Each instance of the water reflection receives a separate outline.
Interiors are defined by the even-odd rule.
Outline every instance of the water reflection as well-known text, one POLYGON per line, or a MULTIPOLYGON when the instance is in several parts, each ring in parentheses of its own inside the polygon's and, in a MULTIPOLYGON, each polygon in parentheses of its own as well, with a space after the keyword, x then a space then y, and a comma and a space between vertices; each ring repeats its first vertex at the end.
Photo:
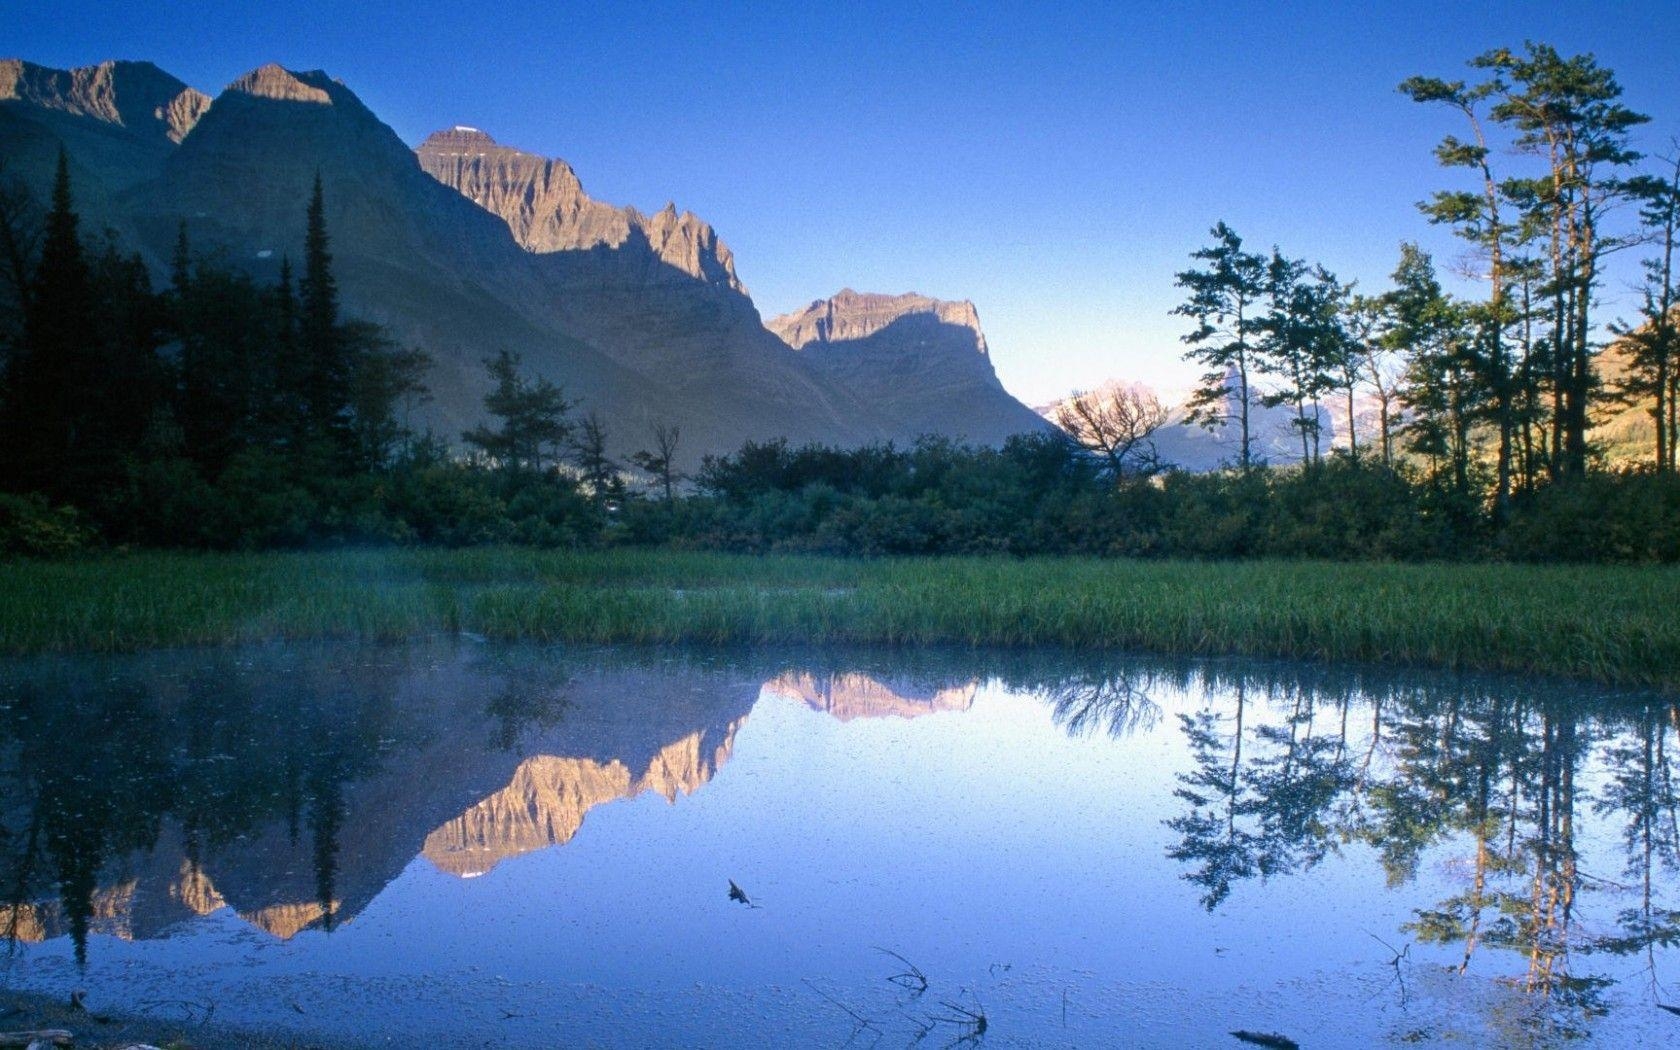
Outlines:
MULTIPOLYGON (((224 910, 277 939, 351 923, 418 859, 445 875, 475 879, 511 859, 572 842, 596 806, 649 794, 673 801, 696 794, 732 762, 755 706, 772 698, 840 726, 942 715, 966 721, 985 690, 1030 697, 1060 734, 1099 747, 1149 746, 1131 810, 1163 831, 1154 861, 1191 886, 1206 914, 1259 902, 1261 914, 1237 935, 1265 938, 1265 892, 1337 862, 1364 888, 1329 887, 1318 906, 1326 922, 1365 923, 1339 910, 1377 889, 1405 902, 1406 919, 1364 932, 1388 946, 1401 995, 1435 969, 1500 981, 1546 1009, 1489 1012, 1498 1039, 1538 1041, 1594 1031, 1618 981, 1641 985, 1639 1002, 1666 1002, 1665 954, 1680 942, 1680 912, 1669 906, 1680 866, 1680 817, 1671 761, 1680 707, 1662 698, 1582 695, 1502 679, 1372 673, 1290 665, 927 654, 745 655, 727 659, 609 650, 566 651, 433 645, 376 649, 325 647, 13 663, 0 696, 0 920, 13 943, 68 938, 79 966, 100 934, 144 941, 224 910)), ((1008 799, 974 795, 970 806, 1057 806, 1058 799, 1022 796, 1008 799)), ((905 844, 888 839, 859 863, 890 866, 905 844)), ((894 776, 888 762, 854 776, 894 776)))
POLYGON ((1680 941, 1680 912, 1658 905, 1659 879, 1676 871, 1676 799, 1669 757, 1680 708, 1674 701, 1580 699, 1530 692, 1505 681, 1470 684, 1442 677, 1426 685, 1319 675, 1312 682, 1236 679, 1220 692, 1230 702, 1180 716, 1195 763, 1177 776, 1182 811, 1166 822, 1180 837, 1168 854, 1186 866, 1184 877, 1202 888, 1204 908, 1216 910, 1242 880, 1305 872, 1352 843, 1375 849, 1390 888, 1416 883, 1424 857, 1437 849, 1457 892, 1417 906, 1402 930, 1421 943, 1452 947, 1457 973, 1468 973, 1480 952, 1511 952, 1520 968, 1498 967, 1502 980, 1546 997, 1559 1009, 1521 1019, 1562 1035, 1586 1034, 1588 1022, 1608 1009, 1602 992, 1615 981, 1603 968, 1584 969, 1580 956, 1640 955, 1653 997, 1660 996, 1656 952, 1680 941), (1586 812, 1607 821, 1597 834, 1619 830, 1624 859, 1620 873, 1589 873, 1581 869, 1576 833, 1586 812), (1587 922, 1582 898, 1597 891, 1623 891, 1633 886, 1637 902, 1587 922), (1254 725, 1256 705, 1272 718, 1254 725))

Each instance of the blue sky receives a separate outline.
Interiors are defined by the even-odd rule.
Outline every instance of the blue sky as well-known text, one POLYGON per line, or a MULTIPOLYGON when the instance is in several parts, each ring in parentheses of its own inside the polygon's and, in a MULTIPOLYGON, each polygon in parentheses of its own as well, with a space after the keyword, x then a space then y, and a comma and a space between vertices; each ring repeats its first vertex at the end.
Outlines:
POLYGON ((1643 138, 1655 147, 1680 134, 1680 22, 1671 3, 1300 3, 1068 4, 1047 15, 1034 5, 848 4, 825 12, 784 4, 213 4, 11 1, 0 51, 59 67, 116 57, 148 58, 208 92, 264 61, 329 70, 410 142, 454 122, 482 127, 507 144, 570 160, 594 197, 653 210, 671 199, 715 224, 766 317, 845 287, 975 300, 1005 384, 1031 402, 1118 376, 1172 386, 1186 383, 1172 277, 1216 220, 1230 221, 1252 244, 1310 258, 1370 288, 1381 285, 1403 239, 1419 239, 1445 259, 1459 251, 1447 235, 1424 224, 1413 203, 1455 177, 1436 168, 1429 150, 1443 132, 1459 130, 1447 114, 1409 103, 1393 90, 1410 73, 1457 75, 1465 59, 1486 47, 1541 39, 1567 51, 1591 51, 1620 74, 1630 104, 1657 118, 1643 138))

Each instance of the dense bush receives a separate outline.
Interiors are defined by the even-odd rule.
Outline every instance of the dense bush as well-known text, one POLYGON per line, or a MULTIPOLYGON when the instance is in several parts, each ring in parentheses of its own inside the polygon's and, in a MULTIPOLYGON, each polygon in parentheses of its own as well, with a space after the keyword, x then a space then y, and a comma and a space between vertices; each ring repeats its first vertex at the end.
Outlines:
POLYGON ((1498 538, 1498 549, 1508 558, 1535 561, 1680 561, 1680 475, 1625 472, 1621 473, 1594 473, 1546 486, 1517 500, 1498 538))
POLYGON ((18 554, 42 557, 59 557, 75 553, 87 547, 93 539, 93 533, 82 521, 77 511, 69 507, 51 505, 45 498, 37 495, 19 496, 0 494, 0 554, 18 554))

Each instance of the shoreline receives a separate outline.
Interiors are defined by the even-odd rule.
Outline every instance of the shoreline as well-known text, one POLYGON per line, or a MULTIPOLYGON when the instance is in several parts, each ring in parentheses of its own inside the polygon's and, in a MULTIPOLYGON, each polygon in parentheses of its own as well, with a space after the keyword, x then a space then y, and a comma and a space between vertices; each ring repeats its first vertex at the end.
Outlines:
POLYGON ((633 550, 579 552, 505 547, 238 554, 134 553, 61 561, 15 561, 0 573, 0 655, 101 652, 328 639, 395 640, 440 634, 466 634, 501 640, 603 644, 940 646, 1009 649, 1040 648, 1266 657, 1555 676, 1613 685, 1680 689, 1680 567, 1274 561, 1204 562, 1045 557, 834 558, 808 555, 745 555, 633 550))

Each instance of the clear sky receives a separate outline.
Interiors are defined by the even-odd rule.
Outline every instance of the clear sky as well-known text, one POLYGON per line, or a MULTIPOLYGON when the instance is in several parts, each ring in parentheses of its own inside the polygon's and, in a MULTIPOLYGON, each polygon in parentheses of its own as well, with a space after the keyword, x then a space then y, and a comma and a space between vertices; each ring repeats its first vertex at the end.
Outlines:
POLYGON ((346 83, 408 142, 455 122, 484 128, 504 143, 571 161, 593 197, 653 210, 671 199, 715 224, 766 317, 846 287, 975 300, 1005 385, 1031 403, 1120 376, 1171 387, 1186 384, 1172 276, 1220 218, 1262 249, 1274 243, 1375 288, 1392 268, 1400 239, 1420 239, 1445 259, 1459 251, 1444 232, 1427 228, 1413 204, 1454 177, 1436 169, 1429 148, 1455 125, 1447 114, 1408 103, 1394 86, 1413 72, 1457 76, 1466 58, 1488 47, 1542 39, 1567 52, 1590 51, 1619 73, 1631 105, 1657 118, 1642 139, 1655 147, 1680 134, 1680 19, 1672 1, 1569 3, 1070 3, 1049 14, 1037 4, 803 4, 646 3, 232 4, 58 0, 3 0, 0 53, 64 67, 115 57, 149 59, 209 93, 262 62, 325 69, 346 83))

